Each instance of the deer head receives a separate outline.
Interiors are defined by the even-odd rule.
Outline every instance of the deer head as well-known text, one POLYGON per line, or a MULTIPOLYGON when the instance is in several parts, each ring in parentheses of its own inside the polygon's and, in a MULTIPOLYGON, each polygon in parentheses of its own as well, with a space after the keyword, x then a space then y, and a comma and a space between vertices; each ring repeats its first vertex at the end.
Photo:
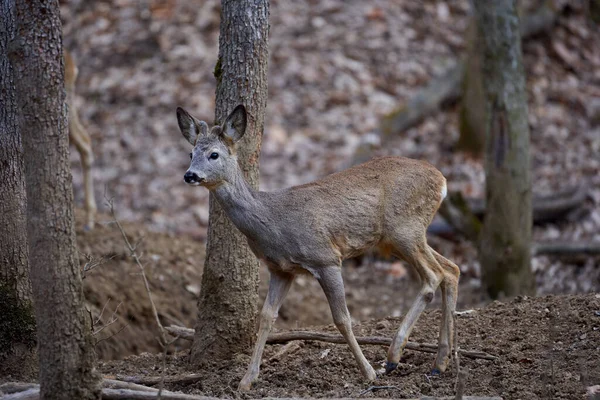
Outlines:
POLYGON ((221 126, 214 126, 210 130, 206 122, 197 120, 182 108, 177 107, 177 117, 180 130, 188 142, 194 146, 190 154, 191 164, 184 176, 184 180, 187 184, 197 186, 204 186, 210 189, 214 189, 224 182, 235 178, 238 165, 235 149, 235 145, 244 135, 247 123, 247 114, 244 105, 238 105, 225 120, 221 126))

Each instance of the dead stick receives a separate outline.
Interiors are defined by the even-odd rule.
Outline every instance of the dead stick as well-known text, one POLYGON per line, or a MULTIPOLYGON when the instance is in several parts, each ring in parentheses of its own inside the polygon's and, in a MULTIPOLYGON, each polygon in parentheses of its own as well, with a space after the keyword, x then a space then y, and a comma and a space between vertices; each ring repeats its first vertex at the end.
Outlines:
MULTIPOLYGON (((138 400, 157 399, 157 390, 149 391, 147 389, 153 390, 150 387, 144 390, 113 389, 105 388, 102 391, 102 398, 106 400, 138 400)), ((7 395, 1 398, 3 400, 39 400, 39 386, 20 392, 7 395)), ((164 392, 162 396, 163 400, 218 400, 217 398, 211 397, 170 392, 164 392)), ((462 400, 502 400, 501 397, 464 396, 462 400)), ((405 399, 408 400, 453 400, 453 397, 422 397, 417 399, 405 399)), ((308 400, 311 398, 283 398, 277 400, 308 400)), ((331 400, 355 400, 347 398, 340 398, 338 399, 328 399, 331 400)), ((27 384, 31 386, 36 384, 27 384)), ((370 400, 377 400, 373 398, 370 400)))
MULTIPOLYGON (((102 399, 107 400, 138 400, 157 399, 157 391, 145 391, 125 389, 118 389, 104 388, 102 391, 102 399)), ((40 400, 39 387, 28 389, 28 390, 3 396, 1 400, 40 400)), ((171 392, 163 392, 162 397, 163 400, 218 400, 214 397, 211 397, 171 392)))
MULTIPOLYGON (((102 389, 102 399, 107 400, 138 400, 157 399, 157 393, 144 391, 136 391, 125 389, 102 389)), ((217 398, 204 396, 183 394, 184 393, 164 392, 160 395, 163 400, 217 400, 217 398)))
POLYGON ((117 380, 125 382, 129 382, 144 385, 148 385, 152 386, 161 383, 161 381, 165 383, 193 383, 198 381, 204 378, 204 375, 198 374, 190 374, 188 375, 178 375, 162 377, 163 376, 130 376, 118 375, 116 376, 117 380))
MULTIPOLYGON (((267 344, 281 344, 296 340, 310 340, 341 344, 345 344, 346 340, 340 335, 307 331, 291 331, 271 334, 268 338, 267 344)), ((373 337, 356 337, 358 343, 364 345, 378 345, 389 346, 391 343, 391 339, 383 337, 371 336, 373 337)), ((411 350, 432 353, 437 353, 437 345, 424 343, 408 342, 405 348, 411 350)), ((183 339, 192 340, 194 335, 194 330, 192 329, 174 326, 170 326, 165 328, 169 333, 176 334, 183 339)), ((470 351, 459 349, 460 355, 471 358, 490 360, 495 360, 497 357, 481 351, 470 351)))
POLYGON ((104 378, 102 384, 103 388, 112 389, 128 389, 133 390, 150 392, 157 393, 159 390, 155 388, 146 386, 139 384, 117 380, 116 379, 104 378))

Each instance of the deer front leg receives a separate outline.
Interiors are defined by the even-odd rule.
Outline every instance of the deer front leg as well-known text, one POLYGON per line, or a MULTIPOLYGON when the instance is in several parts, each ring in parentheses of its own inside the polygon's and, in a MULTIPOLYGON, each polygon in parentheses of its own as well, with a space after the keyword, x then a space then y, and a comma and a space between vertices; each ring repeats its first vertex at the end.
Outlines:
POLYGON ((250 390, 252 384, 258 377, 262 355, 267 339, 280 307, 293 281, 293 275, 284 273, 280 273, 271 272, 268 293, 264 303, 260 318, 259 330, 251 362, 245 375, 241 381, 238 388, 241 392, 250 390))
POLYGON ((376 373, 364 356, 357 342, 352 330, 351 319, 346 302, 343 281, 340 267, 329 267, 320 271, 320 276, 317 278, 328 300, 333 318, 335 324, 346 340, 357 362, 362 374, 368 381, 372 381, 376 379, 376 373))

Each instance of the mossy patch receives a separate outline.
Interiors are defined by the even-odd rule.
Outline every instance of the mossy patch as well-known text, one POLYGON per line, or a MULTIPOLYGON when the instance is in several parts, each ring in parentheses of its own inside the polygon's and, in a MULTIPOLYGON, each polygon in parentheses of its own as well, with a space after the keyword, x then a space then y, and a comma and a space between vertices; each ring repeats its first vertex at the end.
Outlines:
POLYGON ((31 303, 23 303, 16 298, 11 288, 4 285, 0 285, 0 314, 3 318, 0 318, 0 349, 5 352, 16 344, 21 344, 31 348, 36 347, 36 326, 33 308, 31 303))

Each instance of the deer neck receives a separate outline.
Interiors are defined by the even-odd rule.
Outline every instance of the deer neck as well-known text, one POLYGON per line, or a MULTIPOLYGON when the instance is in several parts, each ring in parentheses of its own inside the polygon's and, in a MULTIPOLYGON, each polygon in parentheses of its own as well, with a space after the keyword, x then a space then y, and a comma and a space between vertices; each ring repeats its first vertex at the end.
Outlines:
POLYGON ((241 169, 237 168, 234 174, 220 185, 212 190, 217 200, 229 218, 239 230, 247 236, 253 237, 260 232, 265 226, 268 219, 267 209, 258 198, 257 193, 247 182, 244 177, 241 169))

